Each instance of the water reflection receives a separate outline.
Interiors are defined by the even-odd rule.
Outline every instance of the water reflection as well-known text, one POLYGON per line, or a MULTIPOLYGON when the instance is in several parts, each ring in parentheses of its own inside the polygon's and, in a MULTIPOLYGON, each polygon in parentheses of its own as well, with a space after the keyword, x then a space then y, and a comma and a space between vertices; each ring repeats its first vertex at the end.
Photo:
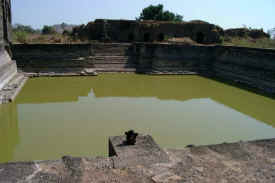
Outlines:
POLYGON ((23 91, 17 99, 17 103, 23 104, 28 103, 45 103, 68 102, 77 102, 80 97, 89 95, 92 91, 96 98, 115 97, 124 97, 139 98, 143 97, 150 98, 154 97, 163 100, 173 100, 182 101, 199 98, 210 98, 215 101, 257 119, 275 127, 275 117, 273 113, 275 106, 275 100, 265 97, 231 86, 215 81, 195 76, 162 76, 124 75, 116 74, 110 76, 102 75, 98 77, 90 78, 85 77, 81 78, 42 78, 34 79, 28 82, 23 91))
POLYGON ((19 142, 19 133, 17 117, 18 113, 17 112, 16 104, 13 103, 11 104, 0 105, 0 155, 0 162, 9 161, 13 159, 14 151, 16 146, 19 142))
POLYGON ((57 159, 64 155, 83 156, 93 156, 107 154, 108 136, 118 135, 129 129, 134 129, 142 133, 151 134, 162 147, 181 148, 188 144, 207 144, 275 137, 275 129, 268 125, 275 126, 275 115, 273 111, 275 107, 275 101, 271 99, 211 80, 195 76, 152 76, 138 75, 112 74, 95 77, 49 78, 37 78, 29 80, 13 104, 5 105, 0 105, 0 162, 30 160, 57 159))

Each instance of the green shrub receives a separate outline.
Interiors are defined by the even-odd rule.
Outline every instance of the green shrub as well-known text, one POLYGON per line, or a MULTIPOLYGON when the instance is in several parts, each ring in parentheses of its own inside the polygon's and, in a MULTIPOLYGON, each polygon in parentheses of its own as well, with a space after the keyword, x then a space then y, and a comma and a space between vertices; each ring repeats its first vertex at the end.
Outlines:
POLYGON ((14 32, 13 33, 13 37, 15 42, 22 43, 27 43, 27 41, 28 33, 24 31, 16 31, 14 32))

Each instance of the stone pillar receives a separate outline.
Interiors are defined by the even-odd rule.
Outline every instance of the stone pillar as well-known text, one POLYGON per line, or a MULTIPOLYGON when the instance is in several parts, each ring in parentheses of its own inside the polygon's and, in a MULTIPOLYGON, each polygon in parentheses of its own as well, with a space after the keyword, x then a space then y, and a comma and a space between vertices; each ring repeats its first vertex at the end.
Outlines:
POLYGON ((17 68, 15 62, 11 60, 11 53, 10 49, 11 39, 11 30, 12 32, 11 23, 11 4, 10 0, 0 0, 0 91, 6 83, 8 83, 17 72, 17 68))

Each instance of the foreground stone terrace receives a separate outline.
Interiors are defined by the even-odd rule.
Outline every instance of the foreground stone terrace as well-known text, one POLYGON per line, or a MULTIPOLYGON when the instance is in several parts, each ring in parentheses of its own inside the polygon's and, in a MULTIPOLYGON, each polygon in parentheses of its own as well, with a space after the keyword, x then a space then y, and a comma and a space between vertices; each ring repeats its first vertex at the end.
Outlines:
MULTIPOLYGON (((219 182, 242 183, 247 182, 252 183, 256 182, 275 183, 275 139, 254 141, 250 142, 242 142, 227 144, 200 146, 196 147, 192 146, 182 149, 162 149, 158 147, 150 136, 139 136, 135 146, 123 146, 116 144, 117 140, 111 139, 111 144, 114 145, 117 152, 117 156, 105 158, 101 157, 93 158, 81 158, 64 156, 61 160, 51 161, 43 161, 0 164, 0 182, 6 183, 21 182, 25 183, 29 182, 33 183, 42 182, 84 182, 164 182, 184 182, 188 183, 195 182, 201 182, 210 183, 219 182), (151 156, 149 152, 153 152, 151 156)), ((124 137, 116 137, 116 139, 121 139, 124 137)))

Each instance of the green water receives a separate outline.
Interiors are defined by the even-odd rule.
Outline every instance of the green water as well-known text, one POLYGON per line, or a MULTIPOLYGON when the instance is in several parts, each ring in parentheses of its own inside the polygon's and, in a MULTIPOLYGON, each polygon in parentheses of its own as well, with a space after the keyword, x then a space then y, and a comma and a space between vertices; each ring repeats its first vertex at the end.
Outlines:
POLYGON ((15 102, 7 105, 0 105, 0 162, 32 160, 58 159, 64 155, 85 156, 107 155, 108 149, 108 136, 122 135, 124 131, 132 129, 145 134, 151 134, 162 147, 177 148, 182 148, 189 144, 199 145, 269 138, 275 138, 275 100, 268 98, 215 81, 196 76, 152 76, 129 74, 107 74, 95 77, 38 78, 29 80, 17 98, 15 102))

